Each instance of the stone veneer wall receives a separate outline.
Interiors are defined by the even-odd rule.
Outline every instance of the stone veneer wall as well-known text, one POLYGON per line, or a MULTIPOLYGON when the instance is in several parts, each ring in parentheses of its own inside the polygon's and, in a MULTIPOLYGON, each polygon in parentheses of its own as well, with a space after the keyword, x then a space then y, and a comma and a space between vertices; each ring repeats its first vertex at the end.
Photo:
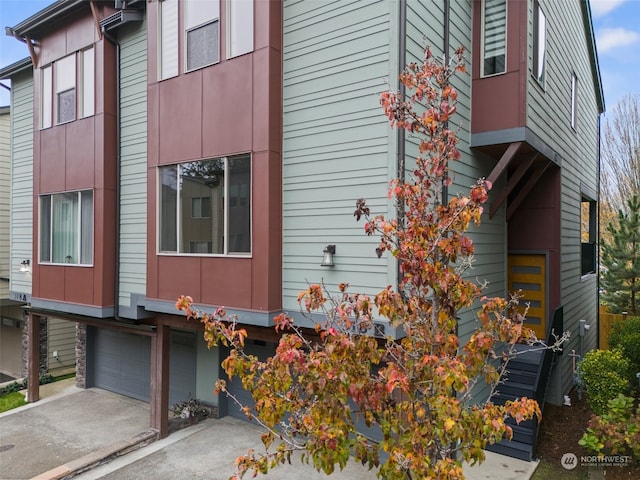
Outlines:
POLYGON ((86 356, 87 334, 87 324, 78 322, 76 325, 75 350, 76 356, 76 386, 83 389, 87 387, 86 382, 86 356))
MULTIPOLYGON (((40 359, 39 372, 40 374, 48 372, 48 357, 47 352, 48 340, 47 317, 40 317, 40 359)), ((22 375, 25 379, 28 374, 28 345, 30 333, 29 331, 28 312, 23 310, 22 344, 22 375)))

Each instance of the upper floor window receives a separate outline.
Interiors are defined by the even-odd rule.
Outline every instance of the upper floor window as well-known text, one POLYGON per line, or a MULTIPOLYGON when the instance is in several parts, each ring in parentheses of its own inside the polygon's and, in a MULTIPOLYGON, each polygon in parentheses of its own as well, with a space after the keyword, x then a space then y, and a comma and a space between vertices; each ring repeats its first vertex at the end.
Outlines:
POLYGON ((580 211, 580 230, 581 252, 581 275, 585 275, 595 273, 596 269, 596 224, 597 218, 596 205, 595 201, 583 196, 581 200, 580 211))
POLYGON ((482 7, 482 76, 489 76, 506 72, 507 7, 507 0, 484 0, 482 7))
POLYGON ((91 265, 93 261, 93 191, 87 191, 70 192, 45 195, 40 195, 40 210, 39 245, 40 263, 48 263, 82 265, 91 265))
POLYGON ((200 254, 246 254, 251 252, 251 160, 249 154, 211 159, 159 167, 159 252, 164 253, 200 254))
POLYGON ((573 73, 571 79, 571 94, 570 117, 570 124, 575 131, 576 127, 578 107, 578 79, 575 73, 573 73))
MULTIPOLYGON (((220 62, 220 15, 219 2, 211 0, 165 0, 159 3, 159 79, 167 79, 179 75, 179 50, 183 51, 184 64, 183 71, 188 72, 220 62)), ((227 59, 253 51, 253 0, 227 0, 227 21, 226 25, 227 59)))
POLYGON ((90 116, 94 114, 95 93, 95 55, 92 47, 59 59, 41 69, 41 95, 40 116, 41 128, 48 128, 55 124, 63 124, 79 118, 90 116))
POLYGON ((251 52, 254 48, 253 43, 253 0, 227 0, 227 10, 228 14, 227 29, 228 34, 227 43, 227 57, 230 58, 251 52))
POLYGON ((544 84, 545 75, 546 45, 546 17, 538 1, 535 1, 534 5, 533 32, 534 37, 533 46, 533 74, 539 83, 544 84))
POLYGON ((219 5, 217 1, 205 0, 189 0, 184 2, 185 19, 184 32, 185 37, 184 55, 186 64, 185 71, 189 71, 213 64, 219 62, 219 5))

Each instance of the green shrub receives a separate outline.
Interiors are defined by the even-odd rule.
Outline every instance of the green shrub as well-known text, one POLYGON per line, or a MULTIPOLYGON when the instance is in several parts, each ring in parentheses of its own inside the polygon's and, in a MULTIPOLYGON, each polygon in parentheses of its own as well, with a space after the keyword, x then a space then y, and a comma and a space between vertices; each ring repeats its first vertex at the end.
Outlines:
POLYGON ((632 370, 632 376, 631 381, 637 381, 635 378, 635 373, 640 371, 640 317, 627 317, 627 320, 614 322, 611 327, 611 331, 609 337, 609 344, 612 349, 616 348, 622 351, 623 356, 629 360, 632 370))
POLYGON ((598 454, 630 454, 640 459, 640 405, 637 409, 634 416, 633 411, 634 399, 620 394, 616 398, 609 400, 607 413, 601 416, 592 415, 587 431, 579 441, 580 445, 598 454))
POLYGON ((593 412, 597 415, 601 415, 606 412, 608 401, 620 394, 625 394, 631 386, 629 380, 631 373, 630 363, 619 350, 594 350, 587 353, 579 363, 578 372, 579 377, 586 387, 588 402, 593 412))
MULTIPOLYGON (((8 384, 0 388, 0 396, 2 396, 11 393, 17 392, 21 390, 26 389, 28 385, 26 378, 21 381, 15 381, 8 384)), ((56 379, 51 374, 47 373, 42 373, 39 377, 39 384, 42 385, 54 382, 56 379)))

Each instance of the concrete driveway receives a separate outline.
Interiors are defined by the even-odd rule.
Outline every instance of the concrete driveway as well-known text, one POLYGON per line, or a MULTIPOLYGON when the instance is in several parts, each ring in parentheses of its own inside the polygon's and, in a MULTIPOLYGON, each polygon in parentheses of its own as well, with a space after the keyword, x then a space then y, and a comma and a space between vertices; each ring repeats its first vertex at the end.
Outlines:
POLYGON ((29 479, 50 470, 72 462, 85 456, 105 449, 123 439, 132 438, 148 430, 150 414, 148 404, 103 390, 95 389, 82 390, 70 385, 64 393, 0 414, 0 478, 4 480, 16 480, 29 479))
MULTIPOLYGON (((64 478, 72 472, 76 480, 137 480, 141 479, 168 480, 200 479, 217 480, 228 479, 234 472, 234 459, 251 448, 261 453, 260 431, 253 425, 230 417, 206 420, 198 424, 173 433, 164 439, 155 441, 155 432, 149 429, 149 407, 147 403, 98 389, 81 390, 68 383, 64 390, 33 404, 0 414, 0 480, 21 480, 25 479, 50 480, 64 478)), ((464 468, 468 480, 527 480, 534 471, 536 464, 488 453, 486 462, 480 467, 464 468)), ((351 462, 346 469, 329 477, 294 459, 293 465, 284 465, 259 478, 275 480, 318 480, 330 478, 342 480, 372 480, 376 478, 375 473, 351 462)))

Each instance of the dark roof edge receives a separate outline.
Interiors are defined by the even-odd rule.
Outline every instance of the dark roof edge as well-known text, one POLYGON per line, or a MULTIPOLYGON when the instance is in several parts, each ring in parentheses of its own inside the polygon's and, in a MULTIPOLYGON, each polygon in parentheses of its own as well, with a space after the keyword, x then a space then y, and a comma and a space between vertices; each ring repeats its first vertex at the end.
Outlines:
POLYGON ((605 111, 605 102, 599 65, 597 49, 590 5, 590 0, 581 0, 581 5, 583 13, 583 19, 587 43, 589 49, 592 74, 596 89, 596 99, 598 106, 599 112, 602 113, 605 111))
POLYGON ((41 10, 30 17, 24 20, 10 29, 13 34, 21 38, 40 27, 54 18, 75 8, 82 4, 86 4, 87 2, 83 0, 59 0, 54 3, 41 10))
POLYGON ((5 114, 10 113, 10 106, 0 106, 0 114, 5 114))
POLYGON ((32 68, 32 64, 30 56, 20 60, 1 69, 0 70, 0 79, 8 79, 17 73, 32 68))

